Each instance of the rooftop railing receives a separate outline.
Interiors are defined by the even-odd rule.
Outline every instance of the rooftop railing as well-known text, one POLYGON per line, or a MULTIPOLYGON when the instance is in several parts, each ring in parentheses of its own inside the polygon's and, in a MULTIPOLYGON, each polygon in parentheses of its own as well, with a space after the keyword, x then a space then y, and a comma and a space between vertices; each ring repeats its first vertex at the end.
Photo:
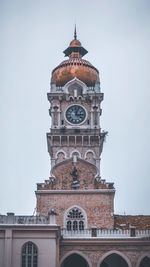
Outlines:
POLYGON ((62 238, 94 238, 115 238, 129 238, 133 237, 140 238, 149 237, 150 239, 150 230, 138 230, 134 228, 132 228, 127 230, 117 229, 118 230, 112 229, 103 229, 91 228, 93 229, 77 230, 73 231, 73 230, 70 231, 66 229, 62 229, 61 232, 62 238))
MULTIPOLYGON (((130 229, 122 230, 124 229, 99 229, 95 227, 89 229, 79 230, 73 230, 61 229, 61 234, 62 238, 70 238, 68 239, 74 238, 72 239, 79 238, 112 238, 110 239, 123 238, 150 238, 150 229, 144 230, 139 230, 132 226, 131 225, 130 229)), ((55 218, 55 213, 53 210, 47 215, 49 216, 17 216, 13 214, 15 213, 7 213, 7 215, 0 215, 0 226, 9 225, 38 225, 56 225, 55 218)))
POLYGON ((49 222, 48 217, 44 216, 16 216, 12 213, 8 213, 7 215, 0 215, 0 224, 48 224, 49 222))

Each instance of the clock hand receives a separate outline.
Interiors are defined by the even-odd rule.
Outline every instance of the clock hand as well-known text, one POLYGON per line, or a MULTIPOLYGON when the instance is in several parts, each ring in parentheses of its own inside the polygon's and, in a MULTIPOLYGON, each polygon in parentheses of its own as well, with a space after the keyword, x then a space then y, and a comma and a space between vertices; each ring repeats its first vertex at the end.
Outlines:
POLYGON ((81 113, 77 113, 79 112, 79 108, 78 108, 75 113, 75 115, 79 115, 81 113))

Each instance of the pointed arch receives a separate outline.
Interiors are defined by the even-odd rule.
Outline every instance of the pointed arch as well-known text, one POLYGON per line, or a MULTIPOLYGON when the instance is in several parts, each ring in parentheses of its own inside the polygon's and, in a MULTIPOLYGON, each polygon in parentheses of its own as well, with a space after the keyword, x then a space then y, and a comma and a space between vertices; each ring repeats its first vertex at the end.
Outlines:
POLYGON ((70 256, 76 254, 80 256, 87 262, 88 266, 88 267, 92 267, 92 264, 90 260, 83 252, 75 250, 74 250, 72 251, 71 251, 65 254, 60 261, 60 263, 59 267, 64 267, 62 265, 65 260, 66 259, 70 256))
POLYGON ((148 258, 150 263, 150 254, 146 253, 144 253, 144 254, 140 256, 137 262, 136 267, 141 267, 142 263, 143 260, 144 262, 144 259, 148 258))
POLYGON ((125 261, 128 266, 128 267, 132 267, 131 263, 128 257, 121 252, 116 250, 111 250, 113 251, 110 251, 106 253, 100 258, 98 262, 97 267, 101 267, 101 265, 103 262, 107 257, 112 255, 115 254, 119 256, 125 261))
POLYGON ((78 230, 85 230, 83 229, 87 228, 87 215, 84 209, 79 206, 75 205, 70 207, 65 211, 64 216, 64 228, 65 228, 70 231, 71 230, 75 231, 78 230))
POLYGON ((72 85, 77 84, 82 87, 83 91, 83 95, 84 94, 86 93, 88 88, 85 83, 80 80, 79 79, 75 77, 76 78, 74 78, 68 82, 66 84, 64 87, 64 92, 67 94, 69 94, 68 88, 72 85))
POLYGON ((24 243, 21 250, 21 267, 26 267, 30 264, 31 267, 37 267, 38 265, 38 249, 37 247, 33 242, 29 241, 25 243, 24 243))

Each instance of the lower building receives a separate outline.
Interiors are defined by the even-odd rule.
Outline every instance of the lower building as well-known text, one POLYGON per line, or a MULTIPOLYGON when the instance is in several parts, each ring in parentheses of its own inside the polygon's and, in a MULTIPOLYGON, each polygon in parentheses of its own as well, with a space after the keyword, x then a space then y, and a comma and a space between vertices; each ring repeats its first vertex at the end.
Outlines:
MULTIPOLYGON (((0 267, 77 267, 142 267, 150 267, 150 230, 138 229, 133 227, 126 229, 124 224, 120 224, 120 228, 108 229, 98 229, 94 227, 89 229, 79 230, 74 230, 70 231, 66 229, 61 229, 56 223, 57 214, 53 210, 46 216, 16 216, 12 213, 8 213, 7 215, 0 215, 0 267)), ((150 221, 150 216, 142 216, 143 222, 150 221)), ((132 220, 141 221, 139 216, 132 216, 132 220)), ((150 226, 147 225, 148 229, 150 226)), ((128 221, 130 223, 129 218, 128 221)))

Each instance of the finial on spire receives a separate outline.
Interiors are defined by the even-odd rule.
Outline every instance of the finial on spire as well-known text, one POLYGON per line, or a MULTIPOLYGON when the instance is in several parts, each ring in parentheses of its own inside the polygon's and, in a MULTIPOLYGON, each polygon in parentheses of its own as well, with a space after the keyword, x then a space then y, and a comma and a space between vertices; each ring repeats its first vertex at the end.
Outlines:
POLYGON ((76 28, 76 24, 75 25, 74 34, 74 38, 76 41, 77 37, 76 28))

